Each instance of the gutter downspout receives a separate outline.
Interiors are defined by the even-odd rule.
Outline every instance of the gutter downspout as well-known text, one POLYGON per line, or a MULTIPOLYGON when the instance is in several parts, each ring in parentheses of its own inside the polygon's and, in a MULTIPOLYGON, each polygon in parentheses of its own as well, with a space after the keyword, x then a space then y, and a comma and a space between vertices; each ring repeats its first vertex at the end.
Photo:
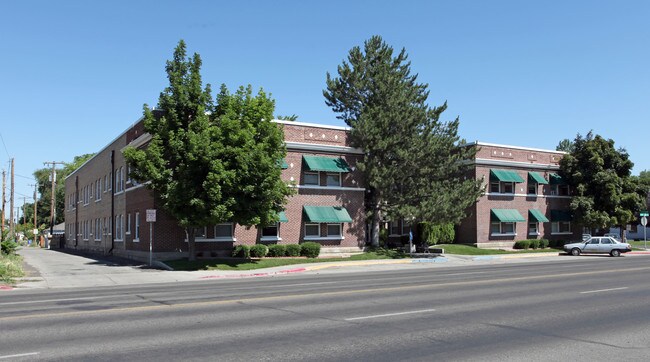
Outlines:
POLYGON ((110 174, 111 178, 110 185, 111 183, 111 209, 110 220, 111 229, 110 233, 111 237, 111 247, 108 252, 111 256, 114 248, 115 235, 114 231, 113 231, 115 227, 114 222, 114 207, 115 209, 114 200, 115 196, 114 190, 115 186, 114 183, 115 155, 115 151, 111 150, 110 162, 111 168, 110 174))
POLYGON ((75 249, 77 248, 78 244, 78 234, 79 236, 78 229, 79 224, 78 221, 78 211, 79 213, 78 204, 78 195, 79 187, 78 174, 75 178, 75 189, 74 198, 73 203, 74 201, 75 215, 75 221, 74 225, 75 235, 75 249))

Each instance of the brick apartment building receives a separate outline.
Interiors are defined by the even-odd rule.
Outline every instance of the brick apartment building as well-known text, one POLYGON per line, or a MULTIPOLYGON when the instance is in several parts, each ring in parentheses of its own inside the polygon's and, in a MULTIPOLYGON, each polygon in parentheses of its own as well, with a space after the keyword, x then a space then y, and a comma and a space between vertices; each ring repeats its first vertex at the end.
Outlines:
POLYGON ((571 190, 556 173, 559 169, 559 161, 563 156, 564 152, 521 147, 509 146, 478 142, 467 144, 467 147, 476 147, 477 151, 471 176, 479 180, 483 180, 486 187, 485 194, 470 208, 468 216, 457 229, 457 242, 477 245, 484 248, 511 247, 515 241, 527 239, 572 240, 579 239, 583 229, 573 224, 569 208, 571 190))
MULTIPOLYGON (((196 235, 196 250, 199 257, 229 256, 235 245, 265 243, 295 244, 305 241, 316 241, 323 245, 322 253, 359 251, 365 244, 365 221, 363 207, 365 189, 355 165, 362 152, 349 146, 346 128, 298 122, 273 121, 284 130, 287 155, 281 164, 283 180, 294 183, 298 193, 290 198, 278 224, 263 228, 251 228, 225 223, 198 229, 196 235)), ((143 121, 139 120, 65 179, 66 206, 65 213, 66 235, 65 248, 104 254, 110 253, 131 258, 146 259, 149 254, 149 226, 146 222, 146 209, 157 209, 157 219, 153 226, 153 253, 155 258, 162 260, 187 256, 186 232, 158 205, 151 190, 129 178, 129 168, 121 152, 128 146, 145 147, 151 137, 143 130, 143 121)))

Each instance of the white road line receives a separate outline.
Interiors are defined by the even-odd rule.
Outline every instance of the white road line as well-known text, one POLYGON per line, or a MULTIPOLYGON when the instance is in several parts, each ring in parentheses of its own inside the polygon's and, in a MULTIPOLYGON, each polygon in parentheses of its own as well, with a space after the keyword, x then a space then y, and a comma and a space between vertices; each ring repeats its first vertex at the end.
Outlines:
POLYGON ((386 317, 396 316, 403 315, 419 313, 423 313, 435 311, 435 309, 426 309, 424 310, 420 310, 404 312, 387 314, 375 315, 350 318, 343 319, 346 321, 349 321, 367 319, 386 317))
POLYGON ((16 358, 21 357, 32 356, 37 355, 40 353, 38 352, 31 352, 29 353, 18 354, 12 355, 0 356, 0 359, 16 358))
POLYGON ((44 300, 28 301, 10 302, 0 303, 0 305, 19 305, 28 304, 43 303, 47 303, 67 301, 78 301, 89 300, 104 299, 113 298, 124 297, 124 295, 115 295, 113 296, 106 296, 86 297, 70 298, 54 299, 44 300))
POLYGON ((596 293, 600 292, 604 292, 611 291, 628 289, 628 287, 622 287, 618 288, 615 288, 598 290, 586 291, 580 292, 580 294, 596 293))

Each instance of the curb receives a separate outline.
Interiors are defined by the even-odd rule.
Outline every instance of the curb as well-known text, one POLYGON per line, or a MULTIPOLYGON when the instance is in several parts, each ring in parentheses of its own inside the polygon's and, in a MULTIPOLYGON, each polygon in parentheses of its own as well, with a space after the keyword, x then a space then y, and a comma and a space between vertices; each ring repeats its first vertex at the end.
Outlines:
POLYGON ((238 278, 243 278, 264 277, 276 275, 281 275, 293 273, 297 273, 307 271, 307 268, 294 268, 296 269, 280 270, 282 271, 270 272, 257 273, 245 274, 219 275, 210 275, 201 277, 198 279, 217 279, 238 278))
POLYGON ((14 288, 8 285, 0 285, 0 291, 6 291, 13 290, 14 288))

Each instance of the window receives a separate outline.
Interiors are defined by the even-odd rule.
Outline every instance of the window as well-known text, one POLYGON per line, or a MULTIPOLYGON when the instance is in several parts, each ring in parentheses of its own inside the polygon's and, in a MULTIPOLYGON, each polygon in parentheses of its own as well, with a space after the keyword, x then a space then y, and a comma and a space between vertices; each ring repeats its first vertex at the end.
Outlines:
POLYGON ((97 201, 101 200, 101 178, 100 178, 96 181, 95 196, 95 201, 97 201))
POLYGON ((95 185, 95 183, 94 182, 89 185, 89 199, 92 199, 93 197, 95 185))
POLYGON ((490 192, 493 193, 499 193, 510 194, 514 193, 514 183, 512 182, 497 182, 495 181, 490 183, 490 192))
POLYGON ((96 220, 95 218, 94 239, 97 241, 101 240, 101 220, 102 219, 98 218, 96 220))
POLYGON ((134 237, 134 241, 139 241, 140 227, 140 225, 139 212, 136 212, 135 215, 135 222, 134 237))
POLYGON ((320 237, 320 224, 305 224, 305 237, 320 237))
POLYGON ((551 195, 568 196, 569 196, 570 192, 569 191, 569 186, 565 184, 553 184, 555 185, 551 185, 551 195))
POLYGON ((538 184, 537 183, 529 182, 528 185, 528 194, 532 194, 536 195, 537 193, 537 188, 538 184))
POLYGON ((390 235, 400 235, 399 221, 395 220, 397 221, 391 221, 389 224, 390 231, 390 235))
POLYGON ((319 185, 319 173, 305 172, 304 175, 304 184, 307 185, 319 185))
POLYGON ((131 166, 129 165, 127 165, 126 176, 126 182, 127 184, 131 183, 131 175, 130 177, 131 171, 131 166))
POLYGON ((120 242, 123 238, 123 229, 122 231, 123 223, 123 219, 122 215, 117 215, 115 219, 115 240, 120 240, 120 242))
POLYGON ((128 214, 127 215, 126 230, 126 234, 129 235, 131 234, 131 217, 130 213, 128 214))
POLYGON ((194 233, 195 239, 205 239, 207 235, 206 236, 207 228, 205 227, 194 228, 194 233))
POLYGON ((341 186, 341 174, 339 173, 327 173, 326 185, 329 186, 341 186))
POLYGON ((515 235, 515 223, 513 222, 504 222, 495 221, 491 222, 491 234, 504 235, 515 235))
POLYGON ((279 223, 276 223, 272 224, 262 228, 261 235, 262 238, 278 238, 279 236, 279 223))
POLYGON ((215 238, 224 238, 231 239, 233 236, 233 224, 231 223, 221 223, 223 224, 219 224, 215 225, 214 230, 214 234, 215 238))
POLYGON ((538 227, 538 223, 536 222, 532 222, 530 223, 529 224, 529 235, 539 235, 538 227))
POLYGON ((103 192, 107 192, 108 188, 108 180, 107 182, 108 177, 106 174, 104 177, 104 185, 103 192))
POLYGON ((601 244, 613 244, 612 240, 609 238, 604 238, 601 240, 601 244))
POLYGON ((405 221, 403 219, 402 221, 402 235, 409 235, 409 234, 411 230, 411 225, 405 221))
POLYGON ((567 221, 559 221, 555 222, 552 222, 552 233, 571 233, 571 222, 567 221))
POLYGON ((335 224, 327 224, 327 235, 325 236, 341 236, 341 224, 337 224, 339 223, 335 224))

